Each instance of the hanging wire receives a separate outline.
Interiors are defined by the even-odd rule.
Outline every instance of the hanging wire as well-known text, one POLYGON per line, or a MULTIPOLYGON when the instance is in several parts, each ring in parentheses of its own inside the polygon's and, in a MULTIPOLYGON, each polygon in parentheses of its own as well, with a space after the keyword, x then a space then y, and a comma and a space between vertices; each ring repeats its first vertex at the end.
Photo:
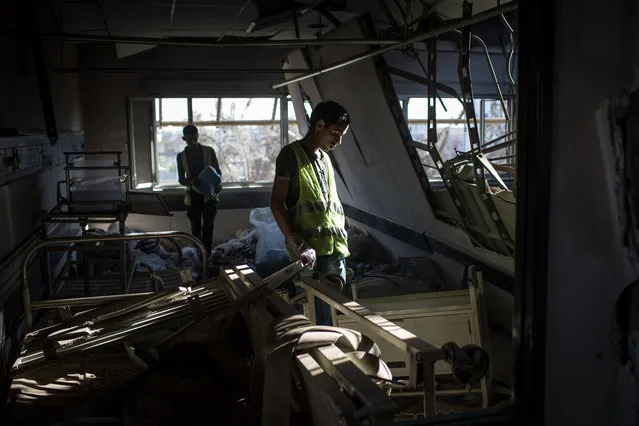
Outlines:
MULTIPOLYGON (((516 87, 516 83, 512 75, 512 65, 515 51, 515 47, 514 30, 508 21, 504 14, 500 14, 500 19, 508 31, 509 32, 510 46, 510 52, 508 53, 506 70, 509 81, 512 87, 516 87)), ((502 2, 501 0, 497 0, 497 6, 500 6, 502 2)))

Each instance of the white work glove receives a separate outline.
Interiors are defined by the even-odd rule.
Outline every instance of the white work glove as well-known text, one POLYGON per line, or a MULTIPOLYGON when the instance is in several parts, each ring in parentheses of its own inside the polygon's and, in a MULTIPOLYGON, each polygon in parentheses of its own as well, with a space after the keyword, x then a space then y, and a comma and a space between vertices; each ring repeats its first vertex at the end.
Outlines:
POLYGON ((311 248, 297 235, 293 235, 292 237, 286 239, 286 245, 293 250, 293 251, 302 262, 306 266, 310 269, 314 268, 317 258, 315 250, 311 248))

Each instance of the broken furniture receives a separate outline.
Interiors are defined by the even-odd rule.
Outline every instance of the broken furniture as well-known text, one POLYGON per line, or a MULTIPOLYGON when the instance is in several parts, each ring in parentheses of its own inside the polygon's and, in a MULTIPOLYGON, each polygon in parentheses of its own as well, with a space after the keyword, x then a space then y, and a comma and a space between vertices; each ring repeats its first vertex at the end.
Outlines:
MULTIPOLYGON (((120 235, 125 234, 125 222, 130 213, 150 214, 164 216, 172 216, 159 195, 154 193, 129 192, 129 166, 122 164, 122 151, 75 151, 65 153, 65 180, 57 183, 57 205, 49 212, 42 216, 42 238, 46 239, 50 237, 49 225, 70 224, 79 224, 81 235, 87 235, 89 224, 117 224, 120 235), (66 188, 63 196, 61 186, 66 188)), ((119 257, 120 282, 122 289, 127 285, 126 243, 123 241, 108 249, 119 257)), ((46 276, 53 276, 48 253, 43 259, 43 266, 47 271, 46 276)), ((90 263, 90 255, 84 250, 82 254, 84 266, 90 263)))
MULTIPOLYGON (((451 340, 464 347, 481 346, 492 356, 487 322, 482 272, 471 266, 468 270, 468 289, 425 293, 414 293, 403 295, 360 299, 359 301, 372 311, 405 328, 419 337, 435 345, 442 345, 451 340)), ((379 338, 376 342, 382 350, 395 379, 405 379, 409 377, 411 360, 409 355, 379 338)), ((454 389, 438 390, 437 395, 451 395, 471 393, 481 393, 483 409, 487 407, 490 397, 490 374, 480 380, 479 387, 458 390, 454 389)), ((337 325, 358 330, 362 329, 354 319, 340 314, 334 317, 337 325)), ((448 365, 441 361, 435 364, 435 374, 442 378, 457 373, 448 365)), ((410 396, 411 392, 397 392, 397 396, 403 395, 410 396)))
MULTIPOLYGON (((62 308, 73 304, 66 301, 57 302, 53 300, 33 302, 29 286, 28 267, 42 249, 49 249, 56 247, 64 251, 81 250, 103 250, 103 246, 97 244, 120 243, 124 244, 128 241, 156 239, 163 239, 174 240, 178 238, 189 240, 199 251, 202 262, 202 275, 206 277, 206 252, 201 242, 189 233, 171 231, 169 232, 139 233, 120 235, 83 236, 64 238, 52 238, 37 242, 27 251, 22 266, 22 278, 23 282, 22 291, 24 312, 27 330, 31 331, 34 325, 33 316, 33 310, 41 309, 42 306, 56 306, 62 308), (84 244, 80 249, 72 244, 84 244)), ((64 276, 68 268, 64 266, 54 282, 45 283, 44 287, 48 290, 48 299, 55 299, 56 294, 69 278, 64 276)), ((117 289, 121 293, 125 294, 130 292, 135 272, 134 268, 128 276, 123 271, 119 271, 125 278, 123 285, 117 289)), ((165 282, 162 277, 153 271, 146 279, 148 281, 159 280, 159 288, 168 287, 169 281, 165 282)), ((174 274, 178 284, 181 283, 180 272, 175 270, 174 274)), ((85 276, 83 280, 88 291, 90 278, 85 276)), ((70 259, 66 259, 66 265, 71 265, 70 259)), ((120 262, 126 262, 126 257, 120 259, 120 262)), ((117 281, 122 282, 118 277, 117 281)))
MULTIPOLYGON (((244 311, 244 317, 251 331, 251 337, 257 360, 254 369, 254 399, 262 399, 262 425, 289 425, 291 411, 302 409, 296 405, 300 399, 308 402, 308 408, 312 413, 313 425, 336 424, 340 417, 347 425, 358 425, 364 418, 373 423, 385 421, 392 422, 392 416, 397 407, 391 399, 343 350, 338 347, 339 342, 319 346, 312 341, 318 330, 305 318, 297 314, 294 309, 271 289, 258 301, 244 311), (288 331, 300 332, 299 338, 279 340, 271 328, 273 324, 288 331), (301 395, 286 386, 291 380, 292 373, 297 380, 302 380, 309 395, 301 395), (304 330, 312 340, 303 344, 304 330), (284 347, 285 353, 277 351, 278 346, 284 347)), ((262 286, 261 279, 247 266, 225 268, 220 275, 226 280, 225 289, 230 297, 238 298, 262 286)), ((332 336, 338 330, 325 326, 322 330, 324 338, 332 336)))
POLYGON ((514 253, 515 230, 515 213, 516 203, 513 192, 507 187, 489 160, 482 154, 472 155, 468 154, 456 157, 446 162, 446 167, 452 177, 451 184, 456 190, 465 207, 468 221, 467 226, 473 229, 475 235, 482 235, 484 245, 498 253, 509 254, 514 253), (494 178, 500 187, 496 190, 490 188, 481 176, 475 174, 475 165, 474 160, 494 178))
POLYGON ((295 284, 306 291, 305 313, 313 321, 315 317, 315 297, 319 298, 330 306, 333 320, 337 326, 364 332, 372 332, 372 339, 380 347, 384 359, 393 373, 394 381, 403 381, 405 388, 393 395, 414 396, 419 383, 424 385, 424 415, 432 415, 435 411, 435 395, 467 394, 468 389, 457 390, 435 391, 436 381, 434 375, 450 374, 462 385, 481 385, 470 392, 481 392, 483 406, 487 407, 489 396, 489 378, 484 374, 477 374, 488 369, 488 352, 481 347, 490 347, 485 328, 485 311, 483 299, 483 282, 480 273, 471 267, 469 271, 469 290, 447 291, 400 296, 382 297, 361 300, 364 306, 331 289, 320 281, 309 279, 296 280, 295 284), (418 370, 436 350, 435 346, 446 348, 451 341, 462 346, 462 352, 478 357, 474 359, 476 371, 461 368, 445 356, 435 360, 432 372, 424 371, 429 377, 421 377, 418 370))
POLYGON ((229 298, 219 284, 219 280, 213 279, 192 287, 193 282, 185 282, 182 288, 152 293, 114 295, 39 302, 38 309, 51 313, 46 322, 41 322, 35 330, 28 332, 22 344, 21 352, 11 371, 14 378, 10 401, 29 404, 34 402, 34 398, 43 398, 37 403, 43 406, 64 404, 65 398, 83 395, 98 388, 114 390, 143 371, 136 365, 131 365, 131 360, 122 349, 122 344, 147 339, 153 335, 156 346, 162 346, 188 329, 209 319, 225 318, 244 306, 255 303, 269 287, 277 287, 302 269, 301 263, 294 263, 268 278, 263 288, 246 294, 236 299, 229 298), (100 372, 99 377, 92 376, 96 371, 100 372))
MULTIPOLYGON (((318 347, 310 344, 298 346, 288 354, 294 354, 292 365, 296 365, 301 377, 312 396, 309 400, 317 398, 317 402, 331 419, 339 418, 346 419, 348 424, 359 424, 364 418, 372 423, 386 421, 392 422, 393 416, 399 407, 389 396, 389 390, 394 381, 385 379, 367 370, 364 360, 370 359, 378 346, 371 341, 369 345, 352 352, 341 349, 334 344, 318 347)), ((451 364, 462 380, 478 381, 487 373, 488 367, 487 353, 477 346, 462 349, 451 341, 439 348, 432 346, 406 330, 358 304, 323 286, 319 288, 313 281, 303 281, 306 288, 314 290, 316 295, 329 303, 334 308, 358 320, 362 330, 378 339, 380 337, 412 355, 409 385, 414 389, 423 388, 424 414, 429 417, 435 415, 435 396, 434 365, 438 360, 451 364)), ((245 317, 250 329, 256 354, 273 349, 273 333, 268 327, 275 322, 281 325, 283 320, 297 318, 294 308, 272 290, 245 310, 245 317)), ((230 297, 238 298, 255 288, 262 287, 260 278, 247 266, 225 268, 220 275, 227 281, 225 288, 230 297)), ((307 321, 300 321, 301 327, 308 327, 309 332, 334 332, 335 327, 318 327, 307 321)), ((276 389, 264 387, 263 393, 277 393, 276 389)), ((386 364, 378 360, 379 371, 383 372, 386 364)), ((326 418, 316 420, 322 424, 329 424, 326 418)), ((349 330, 359 335, 356 330, 349 330)))

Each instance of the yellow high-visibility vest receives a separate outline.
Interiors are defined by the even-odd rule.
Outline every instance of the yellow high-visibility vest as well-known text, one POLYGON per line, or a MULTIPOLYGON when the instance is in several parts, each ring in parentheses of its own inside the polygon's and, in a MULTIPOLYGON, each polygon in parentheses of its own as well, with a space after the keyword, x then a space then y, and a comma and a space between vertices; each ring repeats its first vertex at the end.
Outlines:
MULTIPOLYGON (((345 228, 345 216, 337 192, 332 164, 328 155, 323 152, 323 159, 326 167, 328 186, 327 199, 323 193, 322 188, 311 162, 299 142, 295 142, 291 144, 297 158, 300 194, 298 202, 289 209, 293 232, 301 236, 316 252, 317 256, 324 256, 336 254, 340 254, 346 257, 350 255, 348 248, 348 237, 345 228)), ((294 253, 289 249, 290 259, 295 259, 294 253)))

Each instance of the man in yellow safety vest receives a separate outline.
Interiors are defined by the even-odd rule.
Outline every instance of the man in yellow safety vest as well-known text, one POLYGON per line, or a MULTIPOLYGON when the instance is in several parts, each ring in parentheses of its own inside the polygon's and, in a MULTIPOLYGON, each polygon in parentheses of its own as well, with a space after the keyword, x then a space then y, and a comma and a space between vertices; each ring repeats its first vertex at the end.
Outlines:
MULTIPOLYGON (((344 212, 337 192, 333 168, 328 152, 339 145, 350 124, 350 116, 344 107, 331 100, 317 105, 311 113, 309 131, 301 140, 293 142, 282 149, 276 160, 276 173, 271 199, 271 209, 280 229, 284 235, 291 260, 302 259, 309 267, 315 277, 321 276, 333 283, 338 290, 342 291, 346 282, 346 268, 345 259, 349 254, 344 212)), ((326 304, 316 299, 317 324, 331 325, 330 310, 326 304)))
POLYGON ((201 240, 207 251, 207 257, 211 253, 213 238, 214 221, 217 211, 217 205, 220 187, 216 189, 214 196, 203 195, 193 190, 193 186, 200 183, 198 177, 205 167, 212 166, 221 177, 219 164, 215 152, 212 147, 202 145, 198 143, 199 134, 196 126, 189 124, 183 128, 183 139, 187 144, 183 152, 179 153, 177 157, 178 177, 180 184, 186 187, 186 192, 184 200, 191 226, 192 234, 201 240))

